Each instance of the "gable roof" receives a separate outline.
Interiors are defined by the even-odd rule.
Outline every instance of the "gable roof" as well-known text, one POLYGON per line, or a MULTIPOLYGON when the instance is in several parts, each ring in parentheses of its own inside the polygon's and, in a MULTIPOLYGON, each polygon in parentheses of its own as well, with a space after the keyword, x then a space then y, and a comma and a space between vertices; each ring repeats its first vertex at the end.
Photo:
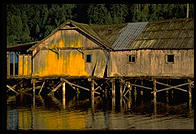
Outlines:
POLYGON ((194 20, 190 18, 184 18, 182 19, 173 19, 161 21, 145 23, 129 23, 125 29, 120 35, 112 46, 113 50, 123 50, 144 49, 193 49, 194 47, 194 20), (133 31, 134 29, 138 31, 134 32, 133 31), (141 29, 138 28, 141 27, 141 29))
POLYGON ((27 51, 32 51, 41 43, 45 40, 47 39, 58 31, 59 30, 64 28, 62 27, 65 27, 67 25, 72 25, 76 27, 76 31, 77 30, 83 33, 84 34, 85 34, 90 38, 91 38, 95 41, 102 47, 106 49, 111 49, 111 48, 107 42, 101 38, 100 38, 98 34, 91 29, 88 24, 79 23, 71 20, 69 20, 65 22, 51 32, 52 33, 40 41, 35 45, 28 49, 27 51))

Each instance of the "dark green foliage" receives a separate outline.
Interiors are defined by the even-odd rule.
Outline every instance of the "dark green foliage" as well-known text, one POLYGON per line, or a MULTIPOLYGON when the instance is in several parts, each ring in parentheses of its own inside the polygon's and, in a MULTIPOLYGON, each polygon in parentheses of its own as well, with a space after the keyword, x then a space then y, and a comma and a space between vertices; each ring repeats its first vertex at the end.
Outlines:
MULTIPOLYGON (((14 45, 19 43, 23 43, 40 40, 49 35, 51 31, 64 22, 69 19, 82 23, 93 24, 119 24, 129 22, 139 22, 154 21, 166 19, 177 18, 186 18, 186 12, 187 4, 42 4, 38 5, 34 4, 7 4, 7 45, 14 45)), ((194 17, 194 8, 193 4, 188 5, 190 9, 189 13, 189 17, 194 17)))

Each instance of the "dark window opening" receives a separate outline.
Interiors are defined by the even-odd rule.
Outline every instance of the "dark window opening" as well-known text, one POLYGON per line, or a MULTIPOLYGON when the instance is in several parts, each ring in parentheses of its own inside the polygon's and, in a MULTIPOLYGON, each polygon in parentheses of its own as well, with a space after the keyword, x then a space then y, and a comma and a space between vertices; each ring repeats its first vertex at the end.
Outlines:
POLYGON ((18 55, 19 54, 15 55, 15 75, 18 75, 18 55))
POLYGON ((172 62, 173 64, 174 60, 174 55, 167 55, 167 62, 172 62))
POLYGON ((90 53, 88 56, 87 54, 86 61, 87 62, 92 62, 92 55, 90 53))
POLYGON ((136 55, 129 55, 129 62, 135 62, 136 60, 136 55))
POLYGON ((11 51, 9 60, 10 64, 10 75, 18 75, 18 53, 16 52, 12 52, 11 51))

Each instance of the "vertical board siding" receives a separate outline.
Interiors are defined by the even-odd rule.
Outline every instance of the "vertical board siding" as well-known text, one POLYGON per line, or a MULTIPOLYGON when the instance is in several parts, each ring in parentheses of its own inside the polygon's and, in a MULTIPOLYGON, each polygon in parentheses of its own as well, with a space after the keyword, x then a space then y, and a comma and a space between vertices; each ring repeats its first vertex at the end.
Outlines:
POLYGON ((22 76, 23 76, 24 72, 23 74, 24 68, 24 64, 23 55, 19 55, 19 75, 22 76))
POLYGON ((94 76, 101 77, 103 77, 105 69, 106 63, 106 59, 102 50, 86 50, 82 52, 80 52, 76 50, 61 50, 57 53, 54 52, 49 50, 42 50, 33 58, 34 62, 33 67, 34 71, 33 76, 38 76, 42 77, 49 76, 92 76, 92 72, 94 68, 94 76), (92 54, 92 62, 90 63, 86 63, 86 55, 88 54, 92 54))
POLYGON ((110 55, 110 59, 108 71, 108 77, 119 76, 127 76, 131 77, 142 76, 155 76, 162 77, 160 76, 183 77, 193 77, 194 73, 194 51, 192 50, 133 50, 131 51, 121 51, 111 52, 110 55), (134 63, 129 63, 128 59, 128 55, 134 54, 135 52, 136 54, 136 62, 134 63), (165 60, 167 60, 167 54, 174 54, 174 63, 169 63, 165 60))
POLYGON ((45 47, 51 49, 57 49, 74 48, 86 48, 90 49, 95 48, 100 48, 100 46, 96 44, 96 43, 89 39, 85 36, 79 32, 75 30, 59 30, 53 35, 44 41, 39 45, 40 49, 41 47, 45 47))
POLYGON ((32 72, 31 65, 32 64, 31 61, 31 55, 26 55, 22 54, 24 55, 19 55, 18 62, 19 67, 18 68, 19 70, 18 75, 21 76, 30 76, 32 72))
MULTIPOLYGON (((43 42, 43 43, 39 45, 45 48, 45 49, 40 50, 35 56, 33 59, 33 76, 45 77, 50 76, 92 76, 103 77, 106 65, 106 61, 105 52, 101 50, 100 46, 76 30, 60 30, 50 37, 43 42), (88 54, 92 54, 92 62, 90 63, 86 63, 86 55, 88 54), (73 48, 74 49, 69 49, 69 48, 73 48)), ((32 53, 35 54, 37 50, 36 50, 32 53)))

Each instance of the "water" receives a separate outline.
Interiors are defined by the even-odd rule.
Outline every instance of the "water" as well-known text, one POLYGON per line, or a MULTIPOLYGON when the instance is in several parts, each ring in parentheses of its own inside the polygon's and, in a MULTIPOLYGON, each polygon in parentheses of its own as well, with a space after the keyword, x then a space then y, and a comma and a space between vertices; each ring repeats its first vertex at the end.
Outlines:
POLYGON ((33 101, 31 94, 22 94, 15 97, 13 96, 8 98, 7 105, 7 129, 10 130, 117 130, 150 130, 159 129, 157 130, 166 129, 194 129, 194 109, 188 105, 188 99, 186 95, 176 93, 172 100, 171 96, 166 104, 164 94, 159 94, 161 95, 156 97, 158 98, 156 106, 149 94, 144 93, 144 96, 138 95, 136 99, 134 96, 121 99, 117 96, 116 98, 104 98, 97 96, 95 98, 95 103, 93 108, 91 104, 91 100, 89 95, 84 96, 82 92, 79 97, 75 94, 71 95, 67 95, 65 106, 62 105, 62 99, 58 93, 54 96, 36 96, 35 101, 35 106, 33 106, 33 101))

